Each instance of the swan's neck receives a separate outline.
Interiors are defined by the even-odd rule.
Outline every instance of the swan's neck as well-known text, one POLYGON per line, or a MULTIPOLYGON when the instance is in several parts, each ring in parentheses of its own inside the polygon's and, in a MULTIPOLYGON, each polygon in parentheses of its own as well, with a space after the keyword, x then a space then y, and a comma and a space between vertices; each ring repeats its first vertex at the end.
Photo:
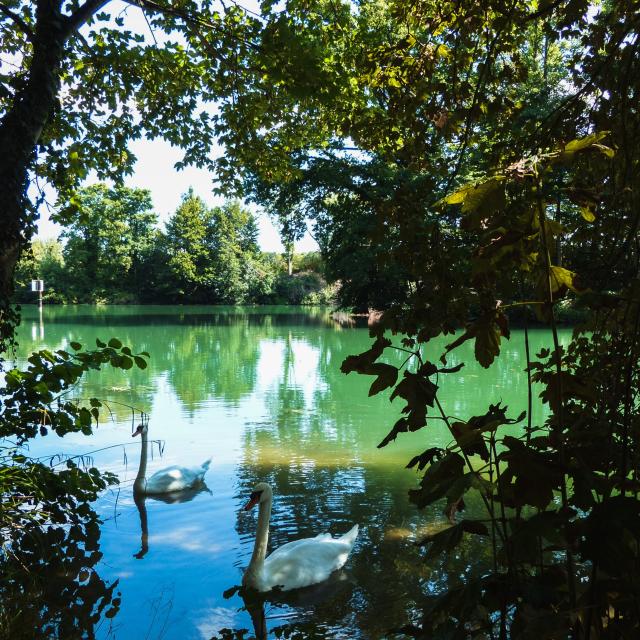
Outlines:
POLYGON ((139 493, 134 493, 134 501, 139 511, 141 530, 141 550, 134 556, 140 559, 147 553, 149 548, 148 543, 148 521, 145 501, 146 503, 146 496, 139 493))
POLYGON ((254 584, 256 579, 259 575, 263 566, 267 551, 269 532, 269 523, 272 505, 272 500, 270 495, 268 499, 260 503, 256 537, 254 548, 251 560, 245 574, 245 580, 254 584))
POLYGON ((148 446, 148 442, 147 433, 143 431, 141 434, 141 453, 139 467, 137 475, 134 481, 134 491, 140 491, 145 489, 145 480, 147 464, 148 446))

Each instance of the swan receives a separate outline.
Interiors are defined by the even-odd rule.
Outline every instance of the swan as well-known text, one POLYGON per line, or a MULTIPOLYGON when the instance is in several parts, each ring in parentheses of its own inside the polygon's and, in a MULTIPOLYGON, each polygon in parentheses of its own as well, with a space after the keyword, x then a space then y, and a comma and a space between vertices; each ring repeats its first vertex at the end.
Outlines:
POLYGON ((203 482, 204 476, 209 467, 211 459, 206 460, 201 466, 188 468, 175 465, 159 470, 147 479, 145 478, 148 452, 148 423, 138 425, 131 437, 141 436, 141 453, 139 469, 133 487, 134 493, 140 493, 149 495, 162 494, 179 491, 193 487, 203 482))
POLYGON ((258 483, 243 510, 248 511, 259 503, 259 510, 256 539, 251 560, 243 576, 242 585, 263 592, 279 587, 284 591, 309 586, 326 580, 332 572, 341 568, 345 563, 354 545, 359 529, 357 524, 349 531, 336 539, 327 533, 318 535, 314 538, 306 538, 290 542, 278 548, 266 557, 273 492, 271 487, 265 483, 258 483))

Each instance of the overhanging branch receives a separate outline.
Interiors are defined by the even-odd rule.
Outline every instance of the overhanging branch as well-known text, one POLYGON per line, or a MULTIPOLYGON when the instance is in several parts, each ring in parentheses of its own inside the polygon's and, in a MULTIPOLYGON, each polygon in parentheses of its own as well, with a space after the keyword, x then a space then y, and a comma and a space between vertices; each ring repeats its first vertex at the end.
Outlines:
POLYGON ((124 0, 126 3, 144 10, 145 9, 155 12, 174 16, 182 19, 188 24, 202 26, 219 31, 220 26, 204 20, 198 16, 194 16, 188 13, 175 8, 165 6, 152 0, 124 0))
POLYGON ((83 4, 66 20, 65 39, 75 32, 98 11, 111 0, 88 0, 83 4))
MULTIPOLYGON (((204 27, 222 33, 227 33, 224 28, 218 24, 212 23, 200 17, 173 7, 168 7, 152 0, 125 0, 123 1, 142 10, 169 15, 179 18, 184 21, 186 25, 193 27, 204 27)), ((244 43, 249 47, 258 50, 261 48, 254 43, 245 40, 244 43)), ((203 41, 203 37, 198 32, 198 36, 201 42, 205 47, 209 48, 208 42, 203 41)), ((213 57, 219 57, 217 53, 213 57)))
POLYGON ((18 15, 10 9, 4 5, 5 4, 0 3, 0 12, 1 12, 8 17, 17 25, 20 27, 21 31, 23 31, 30 41, 33 41, 34 37, 33 32, 24 20, 18 15))

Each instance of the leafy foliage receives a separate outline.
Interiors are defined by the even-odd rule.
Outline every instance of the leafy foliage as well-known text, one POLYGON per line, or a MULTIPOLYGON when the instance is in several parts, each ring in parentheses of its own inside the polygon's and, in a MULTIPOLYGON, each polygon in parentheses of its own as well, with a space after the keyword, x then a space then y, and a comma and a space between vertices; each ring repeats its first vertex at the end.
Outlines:
POLYGON ((117 483, 117 476, 84 465, 83 461, 65 458, 57 462, 31 458, 25 446, 30 440, 51 430, 61 436, 77 432, 90 435, 92 422, 98 420, 101 402, 93 397, 85 407, 66 397, 84 373, 107 364, 119 369, 146 368, 148 353, 135 354, 116 339, 111 339, 108 345, 99 341, 97 350, 84 351, 79 343, 71 343, 72 352, 42 350, 31 355, 27 370, 12 369, 6 373, 5 386, 0 391, 0 435, 3 439, 0 451, 0 493, 2 500, 0 527, 3 542, 0 554, 2 607, 0 611, 0 629, 3 636, 24 637, 24 629, 38 637, 69 637, 77 635, 77 629, 93 629, 103 616, 112 617, 117 613, 120 600, 115 591, 117 582, 107 586, 94 569, 101 556, 98 546, 99 519, 89 505, 108 486, 117 483))
POLYGON ((60 19, 60 3, 12 3, 2 19, 20 27, 3 42, 4 53, 19 60, 19 70, 2 78, 0 141, 9 151, 0 166, 0 181, 10 186, 0 208, 8 221, 1 282, 3 341, 10 335, 14 317, 7 314, 8 282, 22 242, 33 231, 33 209, 26 206, 28 172, 45 177, 64 197, 63 220, 78 213, 73 191, 91 167, 102 177, 121 177, 133 165, 125 142, 142 134, 161 135, 186 149, 185 161, 213 167, 228 188, 246 187, 260 203, 272 198, 285 222, 315 217, 333 279, 346 279, 344 305, 363 310, 372 305, 384 312, 373 332, 373 349, 345 361, 344 370, 375 376, 370 392, 403 399, 403 414, 381 445, 408 431, 428 430, 431 419, 444 421, 454 439, 446 451, 419 456, 424 478, 412 496, 420 506, 441 500, 453 519, 469 490, 480 493, 490 527, 466 519, 430 543, 447 552, 466 535, 490 535, 495 567, 488 575, 466 581, 426 606, 422 622, 404 630, 415 637, 612 638, 638 636, 638 337, 640 324, 638 178, 638 16, 635 2, 446 2, 432 0, 350 3, 291 1, 284 8, 267 1, 255 21, 235 6, 219 14, 208 4, 185 2, 170 8, 143 1, 152 26, 182 37, 151 44, 107 14, 93 16, 99 3, 86 3, 60 19), (537 382, 549 416, 535 425, 529 412, 523 434, 505 433, 519 419, 492 403, 484 417, 452 418, 438 400, 438 387, 449 354, 465 341, 474 340, 476 360, 489 368, 509 335, 507 318, 523 308, 549 326, 549 348, 528 360, 530 407, 537 382), (587 318, 567 347, 560 346, 555 325, 558 302, 576 297, 587 318), (395 372, 383 356, 388 348, 402 348, 408 360, 395 372), (455 334, 445 352, 426 355, 435 336, 455 334), (216 163, 208 156, 214 133, 227 149, 216 163), (218 100, 215 116, 201 105, 218 100), (76 29, 89 20, 87 38, 76 29), (57 95, 66 96, 59 111, 55 108, 57 95))
POLYGON ((45 281, 45 302, 161 302, 224 304, 255 303, 330 304, 333 294, 320 274, 323 269, 322 259, 316 254, 297 256, 289 276, 282 261, 259 250, 257 222, 251 212, 235 201, 210 209, 191 189, 170 219, 165 232, 157 227, 157 216, 152 210, 150 191, 97 184, 78 190, 81 219, 66 228, 63 234, 64 245, 51 241, 36 241, 32 251, 24 254, 16 273, 17 302, 33 302, 35 298, 30 289, 30 279, 41 278, 45 281))

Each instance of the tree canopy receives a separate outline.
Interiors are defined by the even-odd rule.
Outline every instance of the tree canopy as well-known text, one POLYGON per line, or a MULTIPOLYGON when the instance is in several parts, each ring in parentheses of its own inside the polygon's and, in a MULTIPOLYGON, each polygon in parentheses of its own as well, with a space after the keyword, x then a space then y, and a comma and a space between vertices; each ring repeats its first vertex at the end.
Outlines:
MULTIPOLYGON (((443 421, 451 431, 452 445, 446 449, 428 448, 408 463, 423 473, 420 485, 410 496, 419 508, 441 501, 454 526, 424 540, 428 555, 453 551, 465 534, 487 536, 494 548, 494 572, 465 582, 426 609, 422 624, 405 630, 416 637, 599 637, 634 636, 640 623, 633 609, 639 589, 635 572, 640 527, 637 479, 640 461, 638 444, 638 288, 637 127, 639 14, 636 2, 425 2, 362 3, 353 9, 321 3, 288 3, 286 14, 272 7, 262 34, 266 40, 281 39, 279 69, 264 60, 265 74, 252 85, 249 76, 241 99, 228 100, 221 111, 249 124, 226 135, 228 171, 240 175, 258 202, 277 201, 280 211, 304 211, 326 235, 333 266, 355 254, 342 219, 372 247, 366 253, 390 282, 400 276, 390 296, 374 305, 385 312, 372 332, 372 348, 345 360, 342 371, 374 376, 369 395, 386 392, 403 402, 403 414, 379 446, 385 447, 406 432, 428 429, 433 420, 443 421), (510 336, 509 319, 529 322, 534 318, 549 325, 549 348, 528 356, 529 409, 534 401, 533 382, 542 383, 540 399, 550 411, 543 424, 533 424, 530 411, 514 417, 493 397, 484 415, 455 417, 438 400, 441 379, 461 369, 446 363, 461 343, 472 341, 479 364, 489 368, 510 336), (567 299, 582 307, 586 318, 567 347, 560 346, 556 327, 557 309, 567 299), (455 521, 467 491, 479 492, 487 509, 486 519, 455 521), (432 338, 455 333, 442 353, 432 351, 432 338), (388 352, 399 348, 407 356, 401 368, 391 363, 388 352), (526 420, 520 436, 509 435, 503 428, 526 420), (304 65, 297 65, 288 52, 305 49, 304 65), (271 90, 269 109, 262 108, 261 95, 271 90)), ((351 304, 360 304, 354 289, 351 304)))

